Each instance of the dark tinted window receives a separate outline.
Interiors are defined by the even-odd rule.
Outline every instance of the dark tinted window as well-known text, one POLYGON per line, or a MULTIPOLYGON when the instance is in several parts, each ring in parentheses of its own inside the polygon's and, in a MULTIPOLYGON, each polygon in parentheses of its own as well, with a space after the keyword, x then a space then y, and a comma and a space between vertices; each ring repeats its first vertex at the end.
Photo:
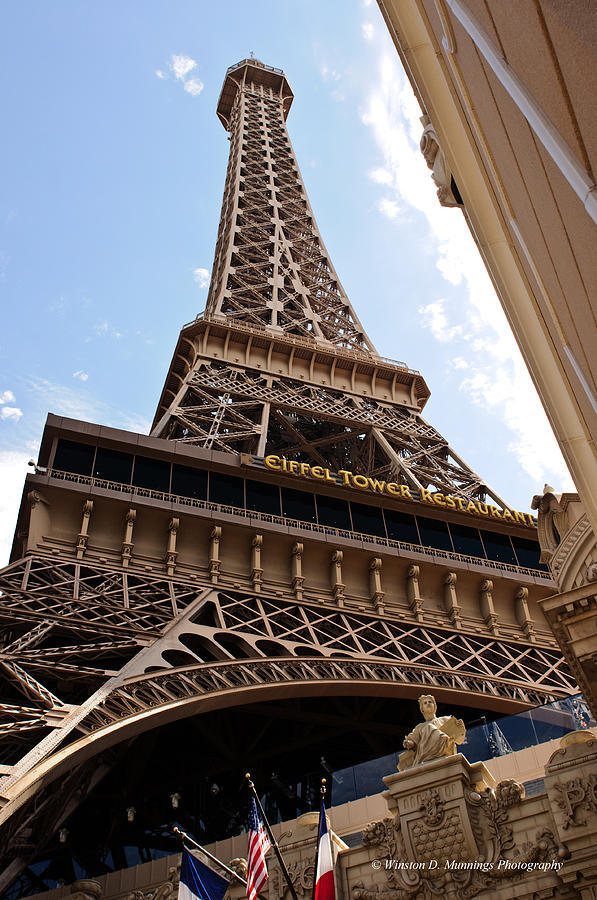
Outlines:
POLYGON ((207 472, 203 470, 184 466, 178 464, 174 464, 172 474, 172 492, 181 496, 199 499, 207 499, 207 472))
POLYGON ((489 559, 506 563, 516 565, 516 558, 508 535, 495 532, 489 532, 482 529, 481 533, 487 556, 489 559))
POLYGON ((280 494, 278 485, 247 480, 246 483, 246 506, 248 509, 280 516, 280 494))
POLYGON ((94 470, 94 476, 101 479, 114 481, 126 484, 130 484, 133 459, 132 455, 124 453, 119 451, 98 447, 96 455, 94 470))
POLYGON ((91 445, 77 443, 61 439, 58 442, 53 464, 53 467, 58 470, 82 475, 91 475, 95 447, 91 445))
POLYGON ((452 551, 452 546, 447 524, 443 521, 417 516, 418 523, 421 537, 421 543, 425 546, 443 550, 452 551))
POLYGON ((284 516, 297 519, 304 521, 316 521, 314 497, 312 494, 287 488, 282 488, 282 510, 284 516))
POLYGON ((395 540, 416 544, 420 543, 415 517, 411 515, 394 510, 384 509, 384 513, 387 529, 388 537, 395 540))
POLYGON ((348 502, 341 499, 322 495, 317 495, 317 502, 318 518, 319 524, 343 529, 350 530, 351 526, 350 516, 348 502))
POLYGON ((376 507, 371 507, 351 502, 351 507, 354 530, 358 532, 385 537, 385 528, 381 509, 376 507))
POLYGON ((212 502, 244 508, 244 488, 243 479, 212 472, 211 471, 209 479, 209 498, 212 502))
POLYGON ((547 570, 547 566, 539 562, 541 549, 538 542, 526 539, 516 537, 512 537, 512 542, 520 565, 526 567, 537 569, 547 570))
POLYGON ((450 523, 449 527, 452 537, 455 552, 476 557, 484 558, 485 554, 478 529, 471 528, 466 526, 454 523, 450 523))
POLYGON ((133 484, 140 487, 147 488, 163 492, 169 492, 170 486, 170 463, 162 460, 148 458, 141 456, 136 456, 133 473, 133 484))

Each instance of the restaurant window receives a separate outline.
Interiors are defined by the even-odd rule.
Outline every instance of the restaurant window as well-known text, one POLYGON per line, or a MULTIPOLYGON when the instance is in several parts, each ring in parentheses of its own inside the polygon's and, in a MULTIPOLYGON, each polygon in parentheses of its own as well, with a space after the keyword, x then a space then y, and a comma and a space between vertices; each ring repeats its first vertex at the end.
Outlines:
POLYGON ((452 552, 453 549, 448 528, 447 523, 443 521, 420 516, 417 516, 422 545, 433 548, 452 552))
POLYGON ((351 530, 351 522, 348 502, 339 498, 332 497, 324 495, 317 495, 317 502, 318 520, 320 525, 329 526, 341 529, 351 530))
POLYGON ((386 536, 382 512, 381 508, 377 507, 372 507, 357 503, 351 502, 351 507, 353 527, 356 532, 384 537, 386 536))
POLYGON ((485 553, 478 529, 455 523, 450 523, 449 527, 452 537, 453 544, 455 552, 470 556, 481 558, 485 558, 485 553))
POLYGON ((172 474, 172 493, 185 497, 204 500, 207 498, 207 473, 205 470, 174 464, 172 474))
POLYGON ((282 488, 282 506, 283 516, 300 520, 314 522, 316 521, 315 504, 313 494, 288 488, 282 488))
POLYGON ((136 456, 133 473, 133 484, 136 486, 166 493, 170 491, 170 463, 162 460, 140 456, 136 456))
POLYGON ((62 471, 87 476, 91 475, 95 450, 95 446, 61 439, 58 442, 52 468, 62 471))
POLYGON ((244 486, 243 479, 221 474, 216 472, 210 472, 209 479, 209 498, 211 502, 227 505, 239 508, 244 508, 244 486))
POLYGON ((133 459, 132 455, 119 451, 109 449, 102 447, 98 447, 97 450, 93 474, 95 478, 126 484, 130 484, 133 459))
POLYGON ((481 536, 484 544, 487 557, 491 560, 507 563, 513 565, 517 564, 516 559, 509 535, 500 533, 481 530, 481 536))
POLYGON ((420 540, 415 517, 409 514, 385 508, 384 513, 388 537, 393 540, 414 544, 419 544, 420 540))
POLYGON ((280 491, 278 485, 269 483, 253 481, 246 479, 246 505, 247 509, 274 515, 280 515, 280 491))
POLYGON ((512 537, 512 541, 519 565, 525 567, 549 571, 547 566, 539 561, 541 550, 539 543, 532 540, 516 537, 512 537))

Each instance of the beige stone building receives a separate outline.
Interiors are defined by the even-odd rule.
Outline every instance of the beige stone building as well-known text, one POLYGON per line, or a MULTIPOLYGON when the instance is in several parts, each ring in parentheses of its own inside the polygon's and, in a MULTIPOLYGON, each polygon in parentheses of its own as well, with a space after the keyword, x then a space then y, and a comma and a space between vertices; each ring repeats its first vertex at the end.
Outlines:
POLYGON ((573 497, 564 497, 558 538, 548 537, 544 559, 550 559, 560 538, 562 545, 554 558, 556 582, 566 596, 548 601, 543 607, 565 653, 595 710, 597 641, 591 580, 586 574, 594 558, 594 536, 597 532, 597 392, 596 388, 597 202, 597 115, 593 98, 597 81, 597 17, 591 0, 378 0, 398 52, 424 112, 421 147, 438 188, 439 203, 460 206, 490 274, 574 480, 583 508, 578 511, 573 497), (565 566, 575 573, 560 577, 565 566))

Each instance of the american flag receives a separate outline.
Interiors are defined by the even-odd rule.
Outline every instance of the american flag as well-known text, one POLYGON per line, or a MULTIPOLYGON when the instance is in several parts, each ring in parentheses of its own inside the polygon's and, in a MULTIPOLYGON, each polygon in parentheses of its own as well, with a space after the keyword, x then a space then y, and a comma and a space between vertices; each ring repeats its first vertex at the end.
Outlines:
POLYGON ((268 879, 268 874, 265 857, 271 846, 264 824, 258 811, 255 799, 252 796, 249 817, 249 830, 247 872, 247 900, 254 900, 268 879))

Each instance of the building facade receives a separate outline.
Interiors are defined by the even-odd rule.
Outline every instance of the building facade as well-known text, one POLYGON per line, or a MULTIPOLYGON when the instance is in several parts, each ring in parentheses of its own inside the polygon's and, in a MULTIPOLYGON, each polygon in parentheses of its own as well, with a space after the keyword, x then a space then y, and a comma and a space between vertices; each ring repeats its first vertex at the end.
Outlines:
POLYGON ((207 842, 234 832, 243 824, 238 783, 249 765, 258 769, 276 815, 311 806, 310 777, 396 749, 414 724, 417 695, 427 688, 467 721, 531 708, 578 692, 540 606, 555 587, 540 558, 534 518, 510 508, 421 415, 430 391, 418 370, 378 356, 350 304, 319 234, 285 127, 293 93, 283 72, 249 58, 228 69, 217 112, 230 137, 230 155, 207 310, 181 331, 149 437, 49 415, 35 472, 27 477, 9 566, 0 573, 2 633, 1 889, 16 897, 101 871, 120 870, 175 846, 168 824, 184 813, 190 830, 207 842))
MULTIPOLYGON (((421 147, 438 188, 439 202, 461 207, 487 267, 575 483, 583 510, 572 515, 572 525, 584 515, 593 545, 597 534, 596 451, 597 421, 596 358, 597 339, 596 314, 597 263, 593 249, 597 236, 597 116, 589 98, 597 78, 597 22, 593 5, 585 0, 522 0, 516 3, 480 0, 379 0, 379 6, 424 113, 421 147)), ((581 659, 575 656, 579 645, 568 628, 559 624, 568 600, 554 597, 549 617, 565 656, 571 661, 595 710, 597 641, 586 624, 581 659)), ((578 548, 566 527, 554 574, 559 583, 562 558, 572 552, 567 569, 586 570, 586 547, 578 548)), ((555 550, 553 534, 544 545, 546 561, 555 550)), ((591 593, 590 581, 585 580, 587 596, 591 593)))

